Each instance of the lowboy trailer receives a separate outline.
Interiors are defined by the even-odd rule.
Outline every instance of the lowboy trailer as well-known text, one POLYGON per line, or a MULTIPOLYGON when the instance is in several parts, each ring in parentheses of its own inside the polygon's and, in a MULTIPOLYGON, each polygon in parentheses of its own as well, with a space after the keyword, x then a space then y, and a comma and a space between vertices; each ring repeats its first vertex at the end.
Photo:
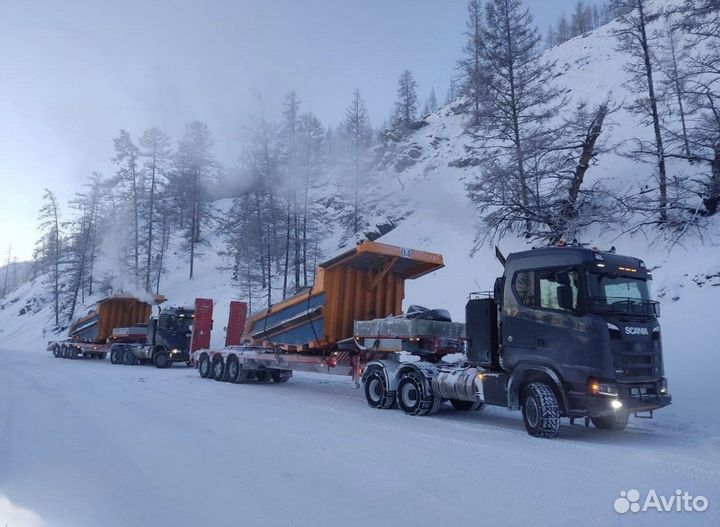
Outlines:
MULTIPOLYGON (((652 417, 654 411, 671 403, 663 367, 658 303, 651 299, 648 284, 652 277, 643 260, 577 245, 564 245, 518 252, 505 257, 497 253, 504 270, 490 293, 471 294, 466 306, 466 324, 452 322, 446 311, 412 306, 401 315, 404 281, 444 267, 441 255, 367 242, 320 265, 315 287, 251 317, 240 338, 229 338, 222 350, 200 349, 190 354, 202 377, 231 382, 286 382, 295 370, 349 375, 362 383, 368 405, 380 409, 400 408, 408 415, 426 415, 437 411, 445 400, 461 411, 477 410, 488 404, 521 411, 528 434, 538 437, 557 437, 561 418, 582 419, 600 429, 624 430, 630 415, 652 417), (464 359, 450 364, 442 358, 464 351, 464 359)), ((237 327, 245 319, 231 315, 227 333, 239 334, 237 327)))

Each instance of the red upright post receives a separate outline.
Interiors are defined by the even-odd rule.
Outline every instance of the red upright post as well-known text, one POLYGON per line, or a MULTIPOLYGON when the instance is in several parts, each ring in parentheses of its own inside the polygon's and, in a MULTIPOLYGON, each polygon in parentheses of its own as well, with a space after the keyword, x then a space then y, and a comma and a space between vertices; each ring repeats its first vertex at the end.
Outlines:
POLYGON ((195 309, 191 342, 191 351, 195 351, 201 349, 208 349, 210 346, 210 340, 212 327, 213 303, 212 299, 196 298, 195 303, 195 309))
POLYGON ((240 345, 247 318, 247 312, 248 308, 247 303, 238 301, 231 301, 230 305, 230 309, 225 342, 225 347, 236 345, 240 345))

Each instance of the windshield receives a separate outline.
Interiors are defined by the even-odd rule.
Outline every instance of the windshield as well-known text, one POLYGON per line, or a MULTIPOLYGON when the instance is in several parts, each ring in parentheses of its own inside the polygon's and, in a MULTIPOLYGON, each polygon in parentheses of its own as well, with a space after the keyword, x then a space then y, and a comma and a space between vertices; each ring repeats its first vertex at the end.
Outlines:
POLYGON ((631 314, 659 316, 658 303, 652 300, 648 281, 644 279, 607 273, 600 273, 590 272, 588 285, 591 309, 598 311, 607 311, 631 314))
POLYGON ((181 333, 186 333, 190 331, 189 329, 193 322, 193 318, 190 316, 185 316, 183 317, 178 317, 175 322, 175 326, 174 328, 176 332, 181 333))

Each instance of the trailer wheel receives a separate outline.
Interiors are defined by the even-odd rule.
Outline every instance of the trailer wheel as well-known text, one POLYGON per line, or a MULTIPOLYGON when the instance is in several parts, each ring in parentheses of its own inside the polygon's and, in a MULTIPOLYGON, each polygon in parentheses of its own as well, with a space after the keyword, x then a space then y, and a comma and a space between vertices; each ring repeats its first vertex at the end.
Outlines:
POLYGON ((276 383, 284 383, 288 381, 292 376, 292 372, 290 371, 271 370, 270 374, 272 379, 276 383))
POLYGON ((454 399, 449 399, 454 409, 460 411, 474 411, 483 408, 484 403, 480 401, 470 401, 454 399))
POLYGON ((523 397, 522 412, 526 428, 529 434, 535 437, 549 438, 553 438, 557 436, 559 432, 560 422, 560 414, 559 407, 556 396, 550 387, 543 383, 535 382, 526 386, 523 392, 523 397))
POLYGON ((597 429, 608 430, 615 430, 620 431, 625 429, 629 420, 629 414, 625 412, 621 412, 609 416, 593 417, 591 419, 592 423, 597 429))
POLYGON ((248 371, 243 369, 239 362, 238 358, 234 355, 230 355, 227 360, 226 368, 227 370, 227 374, 225 380, 230 383, 241 383, 247 380, 248 371))
POLYGON ((67 358, 67 346, 64 344, 63 344, 60 349, 60 357, 63 358, 67 358))
POLYGON ((374 368, 366 374, 364 381, 364 389, 367 402, 369 406, 379 409, 389 409, 393 407, 396 401, 396 392, 389 390, 387 384, 386 377, 382 370, 378 368, 374 368))
POLYGON ((172 363, 169 359, 168 354, 164 351, 157 351, 153 356, 153 363, 155 367, 161 369, 170 367, 172 363))
POLYGON ((213 359, 212 364, 213 378, 217 381, 224 381, 225 377, 226 369, 224 361, 220 355, 216 355, 213 359))
POLYGON ((54 344, 52 351, 53 355, 55 358, 59 358, 60 354, 60 347, 56 344, 55 346, 54 344))
POLYGON ((212 368, 211 363, 209 357, 207 353, 202 353, 200 357, 199 362, 198 368, 201 378, 208 378, 211 372, 212 368))
POLYGON ((398 385, 397 396, 398 405, 407 414, 421 416, 437 412, 443 399, 435 397, 429 384, 421 374, 415 371, 410 371, 403 375, 398 385))

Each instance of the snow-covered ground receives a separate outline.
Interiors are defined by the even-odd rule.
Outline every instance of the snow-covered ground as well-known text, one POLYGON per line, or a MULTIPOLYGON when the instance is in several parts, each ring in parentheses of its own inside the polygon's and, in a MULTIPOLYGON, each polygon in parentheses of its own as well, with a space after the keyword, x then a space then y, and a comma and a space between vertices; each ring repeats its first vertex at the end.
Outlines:
POLYGON ((343 378, 299 374, 285 385, 234 385, 201 379, 195 370, 179 366, 166 371, 144 366, 111 366, 108 360, 71 361, 53 358, 49 353, 3 350, 0 372, 0 525, 9 527, 37 525, 236 525, 245 523, 370 524, 450 524, 537 523, 541 525, 612 524, 620 520, 629 525, 717 525, 720 518, 720 444, 716 411, 711 400, 706 402, 707 424, 685 420, 671 409, 659 412, 655 420, 633 420, 625 433, 606 432, 565 424, 558 440, 539 440, 526 435, 520 416, 497 408, 469 414, 456 412, 448 406, 430 418, 407 417, 398 410, 380 411, 366 406, 362 393, 343 378), (612 508, 621 491, 633 488, 672 496, 676 489, 708 497, 711 507, 703 513, 629 513, 621 517, 612 508))

